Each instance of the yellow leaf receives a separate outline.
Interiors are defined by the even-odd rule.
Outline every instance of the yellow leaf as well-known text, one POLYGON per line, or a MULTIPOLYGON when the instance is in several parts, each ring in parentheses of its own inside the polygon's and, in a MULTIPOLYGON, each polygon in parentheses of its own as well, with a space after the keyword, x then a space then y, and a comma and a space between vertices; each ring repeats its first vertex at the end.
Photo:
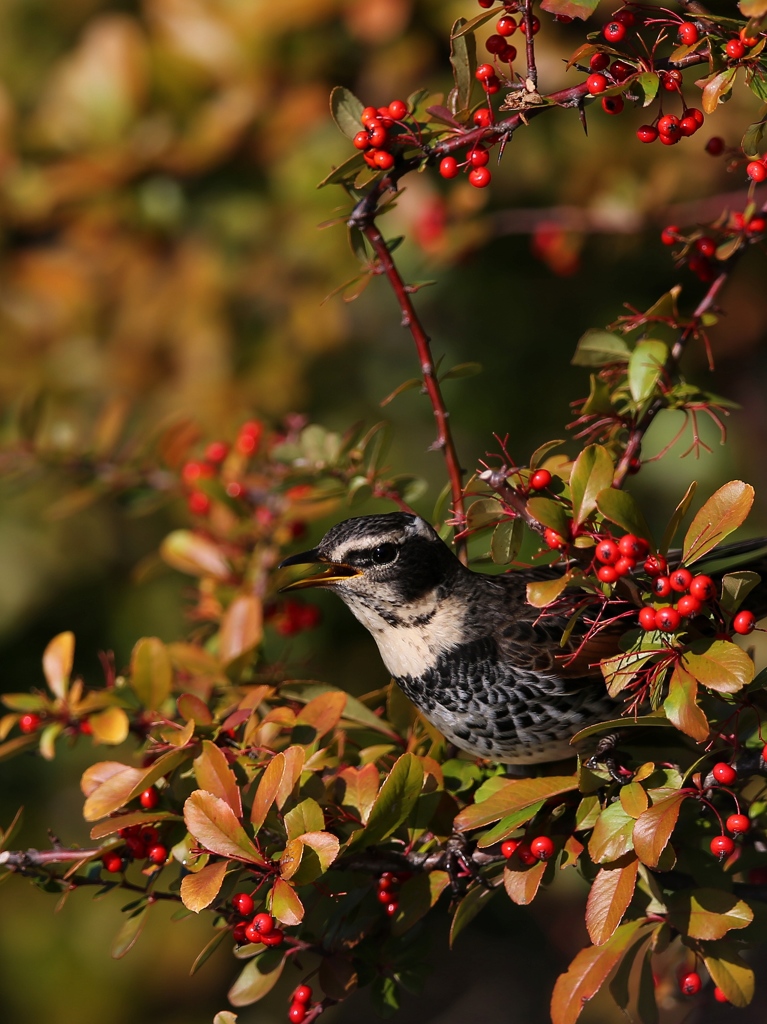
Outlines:
POLYGON ((73 662, 75 639, 73 632, 63 632, 52 639, 47 646, 43 655, 43 671, 49 688, 56 698, 64 699, 66 695, 73 662))
POLYGON ((222 886, 228 864, 227 860, 220 860, 206 865, 198 872, 185 875, 181 882, 180 893, 183 904, 188 909, 196 913, 207 907, 215 900, 222 886))

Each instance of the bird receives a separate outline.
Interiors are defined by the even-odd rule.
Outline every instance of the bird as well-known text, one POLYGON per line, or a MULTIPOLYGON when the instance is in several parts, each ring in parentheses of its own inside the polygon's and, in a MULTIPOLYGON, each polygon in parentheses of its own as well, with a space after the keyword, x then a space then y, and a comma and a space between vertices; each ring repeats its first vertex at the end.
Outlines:
MULTIPOLYGON (((627 627, 624 620, 593 635, 583 644, 583 626, 576 628, 564 646, 560 643, 572 610, 541 612, 527 603, 526 584, 561 576, 561 567, 541 566, 492 575, 466 568, 427 521, 412 513, 395 512, 347 519, 331 527, 314 549, 284 558, 278 568, 309 564, 321 568, 317 574, 288 583, 282 591, 314 587, 332 589, 374 638, 386 669, 421 713, 455 746, 471 755, 511 766, 530 766, 574 757, 571 739, 586 726, 618 718, 622 705, 608 694, 599 666, 601 658, 620 653, 619 640, 627 627)), ((767 545, 767 540, 729 545, 746 552, 767 545)))

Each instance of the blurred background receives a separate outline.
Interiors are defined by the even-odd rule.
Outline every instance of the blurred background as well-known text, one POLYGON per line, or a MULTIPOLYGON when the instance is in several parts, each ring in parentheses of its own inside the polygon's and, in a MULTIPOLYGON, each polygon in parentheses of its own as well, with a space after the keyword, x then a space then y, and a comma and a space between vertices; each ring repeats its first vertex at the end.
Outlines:
MULTIPOLYGON (((453 19, 479 13, 472 0, 84 0, 2 0, 0 15, 0 687, 7 692, 42 685, 40 660, 45 643, 62 628, 77 632, 77 670, 98 681, 98 651, 113 650, 119 668, 141 635, 184 636, 185 580, 151 561, 164 533, 187 520, 184 505, 137 494, 81 502, 71 497, 81 464, 118 442, 132 455, 167 423, 191 417, 207 439, 231 439, 245 417, 276 423, 294 411, 335 429, 387 419, 392 428, 391 470, 421 474, 430 484, 418 510, 429 517, 445 481, 429 405, 415 390, 381 409, 380 401, 418 367, 392 294, 377 280, 353 304, 328 294, 358 273, 342 225, 318 228, 347 209, 342 191, 315 185, 352 151, 328 117, 328 93, 338 83, 377 106, 423 86, 443 96, 450 88, 447 39, 453 19)), ((436 282, 417 293, 418 308, 444 366, 476 359, 485 372, 444 387, 463 464, 470 470, 508 433, 510 453, 522 464, 541 441, 564 436, 570 402, 588 393, 587 373, 568 364, 580 333, 616 319, 625 303, 642 310, 681 278, 683 308, 692 309, 704 288, 688 271, 677 272, 657 236, 664 223, 691 225, 745 205, 744 178, 703 150, 712 134, 735 146, 758 111, 758 100, 742 84, 696 136, 671 149, 639 145, 633 134, 648 114, 628 109, 617 118, 590 107, 588 139, 573 112, 555 112, 518 131, 486 191, 430 173, 410 176, 395 209, 381 223, 388 236, 405 235, 398 257, 406 280, 436 282)), ((222 1008, 237 966, 222 950, 191 980, 187 970, 209 935, 206 920, 173 926, 164 910, 124 961, 112 961, 107 950, 120 922, 116 895, 95 903, 81 891, 54 916, 55 899, 12 877, 3 888, 0 915, 0 1015, 9 1024, 133 1024, 206 1024, 222 1008)), ((525 911, 501 903, 473 925, 451 957, 438 926, 432 940, 436 971, 423 996, 406 998, 401 1021, 516 1020, 544 1024, 552 982, 585 939, 577 879, 525 911)), ((729 418, 726 449, 711 423, 700 422, 710 454, 681 458, 690 434, 662 461, 647 463, 630 486, 661 525, 692 479, 701 480, 701 497, 728 479, 741 476, 758 488, 752 532, 765 531, 767 312, 763 254, 752 249, 722 296, 726 313, 710 334, 717 368, 710 374, 703 350, 689 351, 685 368, 691 380, 740 404, 729 418)), ((62 748, 53 766, 30 754, 0 765, 0 824, 27 805, 19 846, 45 845, 48 827, 67 844, 86 841, 78 782, 88 751, 62 748)), ((308 674, 369 689, 387 681, 366 637, 337 606, 319 599, 326 622, 297 650, 308 674)), ((581 80, 564 65, 585 31, 544 16, 537 51, 543 92, 581 80)), ((765 981, 747 1012, 706 1003, 706 1020, 754 1022, 766 1019, 765 981)), ((285 992, 240 1013, 242 1024, 285 1020, 285 992)), ((659 453, 682 423, 671 413, 653 426, 643 456, 659 453)), ((347 1024, 370 1012, 364 993, 331 1016, 347 1024)), ((588 1024, 624 1020, 598 999, 582 1018, 588 1024)), ((684 83, 688 102, 700 105, 692 70, 684 83)), ((670 1000, 667 1020, 691 1019, 670 1000)), ((602 4, 603 21, 617 5, 602 4)))

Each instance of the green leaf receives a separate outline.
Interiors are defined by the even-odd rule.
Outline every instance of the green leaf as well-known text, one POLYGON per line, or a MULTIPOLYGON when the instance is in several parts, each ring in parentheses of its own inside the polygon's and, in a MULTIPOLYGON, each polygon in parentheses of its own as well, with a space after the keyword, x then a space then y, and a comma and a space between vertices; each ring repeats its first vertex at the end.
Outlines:
POLYGON ((514 561, 518 554, 524 539, 524 525, 522 520, 518 518, 511 520, 506 520, 498 524, 493 533, 491 544, 491 556, 494 564, 506 565, 514 561))
POLYGON ((697 680, 678 662, 674 667, 669 683, 669 691, 663 705, 667 718, 682 732, 699 742, 705 742, 709 735, 709 725, 706 716, 696 703, 697 687, 697 680))
POLYGON ((399 385, 384 398, 380 401, 379 406, 384 407, 390 403, 393 399, 406 392, 423 386, 423 380, 420 378, 410 378, 399 385))
POLYGON ((347 138, 352 139, 362 128, 360 119, 364 106, 358 98, 350 91, 344 87, 338 86, 332 90, 330 97, 330 107, 331 115, 338 128, 347 138))
POLYGON ((600 663, 600 668, 606 683, 610 696, 615 697, 631 683, 640 669, 657 656, 658 652, 653 650, 645 651, 639 651, 616 655, 609 658, 604 658, 600 663))
POLYGON ((586 447, 577 457, 570 476, 570 484, 573 506, 574 521, 579 525, 596 509, 596 498, 600 492, 612 486, 614 471, 613 461, 605 448, 600 445, 594 444, 586 447))
POLYGON ((538 802, 577 789, 578 785, 577 775, 571 776, 552 776, 533 779, 510 780, 500 789, 483 802, 467 807, 456 816, 454 826, 456 831, 463 832, 495 822, 504 817, 538 802))
POLYGON ((760 157, 762 145, 767 129, 767 121, 762 120, 753 123, 749 126, 743 136, 742 143, 742 148, 746 155, 753 159, 757 159, 760 157))
POLYGON ((403 934, 415 925, 436 903, 451 881, 447 872, 437 870, 426 873, 421 872, 414 875, 403 884, 399 893, 399 905, 391 926, 393 935, 398 936, 403 934))
POLYGON ((683 547, 683 562, 688 566, 710 551, 744 522, 750 511, 754 498, 754 490, 751 485, 735 480, 727 483, 720 488, 710 497, 696 514, 685 536, 683 547))
POLYGON ((631 902, 635 891, 639 862, 633 853, 628 853, 619 860, 600 869, 591 886, 587 901, 585 921, 589 936, 595 945, 602 945, 614 934, 631 902))
POLYGON ((600 0, 542 0, 540 8, 552 14, 576 18, 585 20, 592 15, 598 6, 600 0))
POLYGON ((264 867, 266 863, 258 852, 229 805, 222 799, 202 790, 197 790, 191 794, 184 804, 184 819, 188 831, 206 850, 224 857, 231 857, 264 867))
POLYGON ((323 831, 325 823, 323 811, 319 804, 312 798, 306 798, 284 815, 284 822, 288 839, 294 839, 307 832, 323 831))
POLYGON ((275 949, 266 951, 249 960, 228 993, 228 1000, 235 1007, 247 1006, 263 998, 275 985, 278 981, 285 963, 285 954, 275 949))
MULTIPOLYGON (((353 181, 360 170, 367 167, 364 160, 362 152, 357 151, 340 165, 336 167, 317 184, 318 189, 332 184, 336 184, 346 181, 353 181)), ((355 242, 349 233, 349 240, 353 250, 356 254, 355 242)), ((352 282, 348 282, 330 294, 334 294, 352 282)))
POLYGON ((549 498, 539 497, 533 497, 528 500, 526 507, 527 512, 542 525, 547 526, 556 531, 561 536, 567 538, 570 534, 570 523, 564 505, 549 498))
POLYGON ((216 899, 223 883, 228 865, 226 859, 204 865, 199 872, 186 874, 181 881, 180 894, 184 906, 196 913, 207 907, 216 899))
POLYGON ((653 393, 662 373, 669 354, 667 345, 661 341, 649 339, 638 342, 630 357, 628 369, 628 381, 631 395, 636 405, 642 405, 653 393))
POLYGON ((754 664, 746 652, 731 642, 704 638, 694 642, 682 657, 682 665, 699 683, 714 691, 722 693, 735 693, 752 681, 754 676, 754 664))
POLYGON ((483 885, 477 884, 468 890, 465 897, 460 900, 453 916, 450 929, 449 944, 451 949, 459 934, 477 915, 481 910, 496 894, 499 890, 487 888, 483 885))
POLYGON ((716 73, 705 80, 702 96, 702 106, 705 113, 710 114, 714 113, 718 105, 732 88, 737 71, 735 67, 716 73))
POLYGON ((613 862, 633 850, 633 831, 636 820, 626 812, 619 801, 608 806, 600 815, 597 821, 588 844, 588 852, 595 863, 613 862))
POLYGON ((533 453, 530 458, 529 466, 531 471, 536 470, 550 452, 565 443, 563 439, 546 442, 538 447, 533 453))
POLYGON ((677 506, 664 532, 659 551, 664 555, 667 553, 673 541, 680 524, 686 515, 691 503, 697 488, 697 482, 693 481, 689 486, 684 496, 677 506))
POLYGON ((172 668, 169 654, 163 642, 155 637, 139 639, 133 650, 131 658, 131 685, 142 704, 148 710, 158 710, 171 691, 172 681, 172 668))
POLYGON ((482 834, 477 843, 479 848, 486 848, 504 840, 521 826, 532 819, 544 805, 545 801, 541 800, 518 810, 513 813, 502 818, 493 828, 482 834))
POLYGON ((300 924, 304 916, 304 907, 293 886, 281 878, 276 878, 272 889, 270 909, 273 916, 283 924, 292 927, 300 924))
POLYGON ((726 939, 705 945, 701 950, 704 962, 714 982, 724 993, 731 1004, 738 1007, 743 1007, 749 1004, 753 998, 754 990, 754 973, 743 961, 733 943, 726 939))
POLYGON ((473 34, 463 35, 459 34, 466 24, 466 19, 460 18, 454 24, 451 31, 450 46, 450 61, 452 66, 455 85, 455 99, 452 105, 453 113, 464 110, 469 109, 472 89, 474 83, 474 68, 476 61, 476 43, 473 34))
POLYGON ((722 580, 720 606, 726 613, 731 614, 736 611, 751 591, 762 581, 759 574, 746 570, 727 573, 722 580))
POLYGON ((598 493, 596 500, 598 511, 608 520, 620 526, 628 532, 649 540, 651 536, 650 530, 642 512, 635 500, 629 493, 611 486, 598 493))
POLYGON ((554 602, 563 592, 572 578, 571 574, 567 573, 561 577, 548 581, 527 583, 526 588, 526 597, 527 603, 536 608, 543 608, 554 602))
POLYGON ((628 362, 630 351, 624 337, 603 330, 591 329, 584 334, 579 340, 572 361, 572 365, 592 367, 599 367, 615 363, 628 362))
POLYGON ((482 373, 483 367, 481 363, 477 362, 465 362, 454 366, 448 370, 438 379, 442 382, 449 380, 472 377, 482 373))
POLYGON ((464 23, 457 32, 454 25, 453 34, 456 39, 457 38, 472 32, 483 24, 492 19, 498 17, 498 8, 494 7, 485 11, 464 23))
POLYGON ((682 792, 676 792, 659 800, 636 820, 633 830, 633 838, 634 848, 640 860, 649 867, 654 868, 658 866, 661 856, 669 841, 677 821, 682 804, 687 795, 682 792))
POLYGON ((657 95, 659 86, 659 76, 655 73, 646 72, 639 75, 637 79, 637 83, 642 89, 644 94, 643 107, 647 107, 653 102, 657 95))
POLYGON ((420 760, 412 753, 405 753, 397 761, 383 784, 370 813, 367 824, 365 828, 353 835, 351 846, 355 849, 376 844, 384 840, 406 821, 417 801, 423 785, 424 773, 420 760))
POLYGON ((500 501, 494 498, 482 498, 472 502, 467 511, 467 524, 468 528, 474 530, 496 522, 504 517, 505 513, 500 501))
POLYGON ((747 903, 736 896, 721 889, 702 888, 694 890, 686 890, 674 893, 667 900, 669 923, 681 933, 693 939, 709 941, 722 939, 730 930, 739 930, 747 927, 754 920, 754 913, 747 903))
POLYGON ((585 948, 577 954, 566 972, 557 979, 552 996, 551 1005, 552 1024, 574 1024, 581 1012, 585 1003, 596 994, 640 934, 653 926, 640 919, 620 926, 604 945, 585 948))
POLYGON ((126 955, 134 945, 138 939, 146 924, 149 905, 143 899, 139 908, 133 911, 123 923, 113 941, 111 949, 111 955, 113 959, 119 959, 126 955))

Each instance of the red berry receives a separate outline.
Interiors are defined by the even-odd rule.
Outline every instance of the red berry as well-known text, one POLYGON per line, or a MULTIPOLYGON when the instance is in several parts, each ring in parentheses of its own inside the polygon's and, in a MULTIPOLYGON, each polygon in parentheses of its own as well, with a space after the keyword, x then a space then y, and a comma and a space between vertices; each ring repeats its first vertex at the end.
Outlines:
POLYGON ((687 108, 685 116, 692 116, 699 128, 704 124, 704 114, 698 108, 692 107, 687 108))
POLYGON ((658 121, 657 126, 658 130, 661 135, 676 136, 679 134, 679 118, 672 114, 668 114, 661 117, 658 121))
POLYGON ((244 916, 251 914, 254 908, 254 902, 252 897, 248 894, 244 892, 240 892, 233 895, 231 902, 235 910, 244 916))
POLYGON ((205 515, 209 512, 211 504, 210 499, 203 491, 194 491, 189 495, 187 504, 190 511, 194 515, 201 516, 205 515))
POLYGON ((747 176, 756 183, 762 183, 767 177, 767 165, 760 161, 754 161, 748 162, 746 169, 747 176))
POLYGON ((671 588, 678 593, 683 593, 687 591, 692 580, 692 573, 687 569, 683 567, 673 571, 670 575, 669 579, 671 588))
POLYGON ((368 123, 368 134, 371 146, 377 149, 382 147, 387 143, 388 135, 386 129, 380 120, 371 119, 368 123))
MULTIPOLYGON (((540 21, 537 16, 533 16, 531 22, 532 33, 533 35, 537 34, 540 28, 540 21)), ((522 33, 526 35, 526 24, 525 20, 521 17, 519 24, 519 28, 522 33)))
POLYGON ((721 859, 731 854, 735 847, 733 840, 728 836, 724 835, 714 836, 710 843, 710 849, 713 854, 721 859))
POLYGON ((128 852, 135 859, 145 859, 147 852, 146 845, 140 836, 132 835, 128 835, 125 841, 128 852))
POLYGON ((503 842, 501 846, 501 852, 504 857, 508 859, 512 857, 520 844, 520 840, 512 839, 503 842))
POLYGON ((497 54, 503 51, 506 46, 506 40, 501 34, 492 34, 487 39, 485 43, 485 47, 488 52, 492 54, 497 54))
POLYGON ((689 46, 695 44, 699 39, 699 32, 696 24, 692 22, 685 22, 680 25, 678 29, 678 37, 681 43, 689 46))
POLYGON ((530 487, 535 490, 539 490, 544 489, 549 486, 552 480, 552 476, 549 470, 541 469, 533 473, 530 479, 530 487))
POLYGON ((675 245, 679 240, 679 230, 677 226, 667 226, 661 233, 661 241, 663 245, 670 246, 675 245))
POLYGON ((376 897, 379 902, 383 904, 388 904, 392 899, 392 893, 389 889, 385 888, 379 888, 376 893, 376 897))
POLYGON ((735 38, 728 41, 725 47, 725 51, 728 57, 733 60, 740 60, 745 55, 746 49, 745 45, 739 38, 735 38))
POLYGON ((607 23, 603 28, 602 33, 605 39, 609 42, 613 44, 621 42, 626 37, 626 26, 621 22, 616 20, 607 23))
POLYGON ((701 254, 709 258, 714 256, 716 251, 716 243, 714 239, 708 236, 704 236, 696 240, 695 247, 701 254))
POLYGON ((495 75, 491 78, 486 80, 483 84, 485 91, 488 95, 492 95, 498 92, 500 88, 500 83, 498 78, 495 75))
POLYGON ((733 784, 737 777, 737 770, 732 766, 724 762, 718 762, 713 766, 712 773, 714 777, 720 784, 729 786, 733 784))
POLYGON ((645 606, 639 610, 639 622, 643 629, 647 631, 653 631, 656 627, 656 609, 650 606, 645 606))
POLYGON ((677 91, 680 89, 682 82, 682 76, 680 71, 676 70, 672 70, 661 74, 661 81, 663 88, 667 91, 677 91))
POLYGON ((552 528, 545 528, 543 536, 544 541, 548 547, 554 550, 560 550, 566 546, 566 540, 552 528))
POLYGON ((360 131, 353 137, 353 145, 360 150, 365 150, 369 148, 370 144, 370 140, 367 131, 360 131))
POLYGON ((235 942, 239 945, 248 941, 246 934, 247 926, 246 922, 237 922, 232 929, 232 935, 235 942))
POLYGON ((597 560, 607 565, 611 565, 618 561, 620 557, 620 549, 618 544, 612 539, 606 539, 599 542, 596 547, 595 552, 597 560))
POLYGON ((478 0, 479 6, 483 8, 490 8, 493 4, 494 0, 478 0))
POLYGON ((272 932, 275 927, 275 921, 271 914, 265 912, 261 912, 254 917, 251 923, 257 932, 262 935, 266 935, 272 932))
POLYGON ((151 847, 148 851, 147 856, 150 861, 155 864, 160 865, 166 862, 168 854, 167 848, 163 844, 158 844, 151 847))
POLYGON ((231 481, 226 484, 225 489, 226 494, 231 498, 240 498, 245 492, 245 487, 239 482, 235 481, 231 481))
POLYGON ((300 1002, 295 1002, 290 1005, 288 1012, 288 1018, 291 1024, 302 1024, 307 1014, 307 1009, 306 1005, 300 1002))
POLYGON ((684 116, 680 121, 679 126, 681 135, 684 137, 690 137, 698 130, 699 126, 696 121, 692 116, 684 116))
POLYGON ((390 901, 385 908, 385 912, 387 916, 392 917, 395 915, 398 909, 398 900, 395 899, 390 901))
POLYGON ((663 607, 657 610, 656 617, 656 625, 658 629, 667 632, 676 632, 681 624, 681 617, 678 611, 672 607, 663 607))
POLYGON ((624 101, 622 96, 618 95, 616 96, 606 96, 602 98, 601 103, 604 112, 610 115, 616 115, 621 113, 624 108, 624 101))
POLYGON ((614 565, 614 569, 619 577, 625 576, 635 568, 636 563, 635 559, 629 558, 622 555, 614 565))
POLYGON ((312 988, 307 985, 303 984, 298 986, 293 995, 293 1002, 306 1004, 310 1002, 312 998, 313 992, 312 988))
POLYGON ((709 576, 703 575, 698 575, 693 578, 689 586, 689 591, 690 595, 698 599, 699 601, 704 602, 711 600, 715 594, 715 586, 713 581, 709 576))
POLYGON ((501 52, 497 55, 502 62, 511 64, 517 58, 517 48, 510 44, 506 44, 501 52))
POLYGON ((689 617, 697 615, 701 610, 702 605, 699 599, 689 594, 685 594, 677 601, 677 610, 682 617, 689 617))
POLYGON ((472 167, 484 167, 489 161, 490 157, 489 153, 485 147, 477 144, 469 153, 468 156, 469 161, 472 167))
POLYGON ((701 990, 702 984, 700 976, 697 972, 691 972, 680 978, 680 989, 683 994, 688 995, 695 995, 701 990))
POLYGON ((235 446, 240 453, 246 455, 254 455, 258 449, 263 431, 263 426, 260 421, 246 421, 240 429, 235 446))
POLYGON ((155 845, 159 842, 159 832, 157 828, 150 826, 141 828, 140 832, 140 836, 145 845, 149 848, 155 845))
POLYGON ((656 128, 650 125, 643 125, 637 130, 636 135, 640 142, 647 144, 654 142, 658 137, 658 133, 656 128))
POLYGON ((216 441, 208 444, 205 450, 205 459, 211 463, 218 464, 224 461, 229 451, 229 445, 224 442, 216 441))
POLYGON ((555 850, 554 844, 550 837, 546 836, 540 836, 532 840, 530 844, 530 849, 535 858, 542 861, 548 860, 553 854, 555 850))
POLYGON ((384 150, 376 149, 373 155, 373 160, 378 168, 386 170, 390 169, 394 164, 394 158, 392 154, 384 150))
POLYGON ((750 820, 745 814, 733 814, 728 817, 726 821, 726 829, 734 835, 747 833, 750 828, 750 820))
POLYGON ((713 993, 715 1000, 721 1003, 728 1003, 729 999, 722 989, 717 986, 713 989, 713 993))
POLYGON ((497 21, 496 28, 497 33, 503 36, 511 36, 516 30, 517 24, 513 17, 503 16, 497 21))
POLYGON ((752 217, 747 226, 747 230, 749 234, 759 234, 764 233, 765 229, 767 229, 767 220, 763 217, 752 217))
POLYGON ((110 851, 102 856, 102 863, 106 871, 112 873, 120 873, 123 869, 123 861, 120 855, 114 851, 110 851))
POLYGON ((262 932, 259 940, 265 945, 269 947, 273 947, 281 945, 284 940, 284 934, 282 930, 276 928, 272 931, 265 934, 262 932))
POLYGON ((590 94, 595 95, 604 92, 608 85, 607 77, 600 73, 596 73, 589 76, 586 81, 587 89, 590 94))
POLYGON ((622 60, 615 60, 610 67, 610 72, 615 82, 620 83, 624 81, 634 73, 635 69, 634 67, 622 60))
POLYGON ((627 27, 631 27, 635 25, 637 21, 637 16, 633 11, 627 10, 621 10, 614 15, 612 20, 621 23, 627 27))
POLYGON ((649 547, 648 542, 643 538, 638 537, 633 534, 626 534, 619 539, 618 546, 621 554, 625 557, 637 560, 646 557, 649 547))
POLYGON ((733 620, 732 625, 733 630, 740 635, 748 635, 754 630, 756 621, 754 614, 751 611, 745 610, 738 613, 733 620))
POLYGON ((187 486, 191 487, 199 480, 205 478, 210 478, 214 475, 214 471, 213 467, 205 463, 197 461, 189 461, 182 466, 181 475, 182 480, 187 486))
POLYGON ((652 592, 658 597, 664 598, 669 596, 671 592, 671 585, 669 577, 665 576, 658 576, 653 581, 652 588, 652 592))
POLYGON ((378 119, 379 115, 378 109, 372 106, 369 106, 364 108, 364 109, 360 116, 360 121, 363 125, 367 125, 368 121, 372 119, 378 119))
POLYGON ((483 188, 490 184, 491 178, 491 173, 486 166, 482 166, 472 168, 468 175, 468 179, 471 185, 477 188, 483 188))
POLYGON ((153 786, 151 786, 142 792, 139 797, 139 801, 142 807, 147 810, 151 810, 158 806, 159 800, 159 791, 153 786))
POLYGON ((36 732, 40 726, 42 721, 39 715, 32 713, 24 713, 19 720, 19 728, 22 733, 29 734, 36 732))
POLYGON ((383 872, 378 881, 378 888, 381 890, 397 888, 397 880, 392 872, 383 872))
POLYGON ((600 52, 597 52, 592 55, 589 62, 589 67, 590 71, 595 72, 601 71, 608 67, 610 63, 610 58, 608 54, 600 52))
POLYGON ((492 111, 488 108, 480 108, 473 114, 473 121, 476 126, 481 127, 489 127, 492 123, 492 111))
POLYGON ((597 576, 600 581, 604 583, 611 584, 615 582, 618 578, 618 574, 615 567, 611 565, 602 565, 597 571, 597 576))
POLYGON ((495 72, 493 66, 487 63, 483 63, 478 66, 475 72, 476 79, 480 81, 486 81, 495 77, 495 72))
POLYGON ((393 100, 388 107, 389 114, 392 119, 396 121, 402 120, 408 113, 408 106, 401 100, 393 100))
POLYGON ((705 149, 708 154, 712 156, 716 156, 721 155, 725 147, 724 140, 720 137, 714 136, 708 140, 705 149))
MULTIPOLYGON (((647 574, 652 577, 661 575, 666 572, 667 564, 665 558, 661 555, 651 555, 644 561, 644 569, 647 574)), ((676 231, 679 229, 674 228, 666 229, 676 231)))
POLYGON ((530 842, 524 841, 519 844, 516 853, 520 860, 524 865, 529 866, 535 863, 539 859, 532 851, 530 842))
POLYGON ((448 179, 456 177, 459 172, 459 168, 457 160, 451 156, 446 156, 441 161, 439 167, 439 172, 442 177, 448 179))
POLYGON ((678 144, 678 143, 682 137, 680 128, 676 128, 672 134, 659 134, 659 139, 661 144, 669 146, 678 144))

